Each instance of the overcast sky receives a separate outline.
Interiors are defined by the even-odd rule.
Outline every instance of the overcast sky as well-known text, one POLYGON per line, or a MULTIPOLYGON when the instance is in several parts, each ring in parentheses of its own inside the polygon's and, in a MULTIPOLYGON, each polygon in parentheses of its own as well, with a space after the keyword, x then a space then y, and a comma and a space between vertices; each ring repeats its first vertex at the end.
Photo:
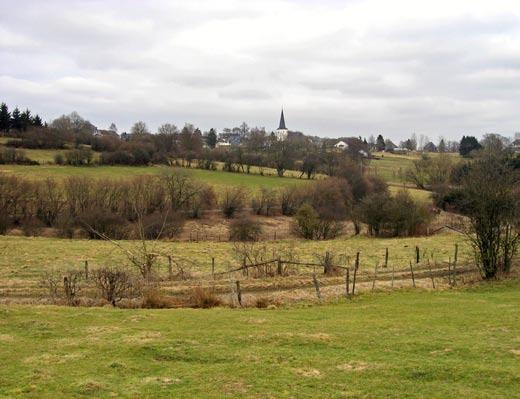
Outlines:
POLYGON ((28 107, 49 121, 58 116, 75 110, 100 128, 106 128, 114 121, 122 132, 138 120, 144 120, 153 132, 161 123, 169 122, 181 127, 188 121, 203 129, 238 126, 242 121, 271 130, 277 127, 280 109, 284 107, 288 129, 329 137, 382 133, 397 141, 415 132, 436 139, 440 136, 457 139, 463 134, 481 135, 489 131, 509 135, 520 130, 520 1, 483 0, 352 0, 348 1, 318 0, 283 1, 265 0, 76 1, 0 0, 0 99, 11 106, 28 107))

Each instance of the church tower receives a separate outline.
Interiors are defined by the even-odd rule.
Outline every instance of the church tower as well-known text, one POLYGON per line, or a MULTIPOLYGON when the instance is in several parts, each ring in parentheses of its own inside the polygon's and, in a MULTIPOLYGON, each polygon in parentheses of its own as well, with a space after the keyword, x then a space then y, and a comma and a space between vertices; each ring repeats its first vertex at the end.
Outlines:
POLYGON ((274 132, 278 140, 282 141, 286 139, 288 134, 288 129, 286 128, 284 114, 283 110, 282 108, 281 113, 280 120, 278 129, 274 132))

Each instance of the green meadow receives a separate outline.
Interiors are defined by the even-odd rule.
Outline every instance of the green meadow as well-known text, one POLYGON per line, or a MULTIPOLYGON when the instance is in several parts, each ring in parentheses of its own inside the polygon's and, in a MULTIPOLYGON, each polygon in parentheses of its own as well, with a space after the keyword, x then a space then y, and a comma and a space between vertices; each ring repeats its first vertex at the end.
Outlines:
POLYGON ((475 398, 518 398, 520 382, 520 281, 514 280, 446 291, 402 291, 361 295, 352 300, 322 305, 289 307, 275 310, 237 309, 126 310, 107 308, 72 308, 48 306, 0 305, 0 396, 8 398, 70 398, 74 397, 165 398, 180 397, 217 398, 475 398))

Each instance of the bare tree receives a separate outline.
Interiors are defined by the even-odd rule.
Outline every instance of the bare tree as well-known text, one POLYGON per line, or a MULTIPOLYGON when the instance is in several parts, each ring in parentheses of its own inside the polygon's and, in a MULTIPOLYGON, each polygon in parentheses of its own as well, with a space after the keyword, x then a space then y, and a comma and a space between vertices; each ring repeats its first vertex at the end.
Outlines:
POLYGON ((102 297, 114 306, 120 301, 133 293, 136 289, 136 285, 129 273, 121 269, 109 268, 99 268, 101 269, 94 270, 91 277, 100 291, 102 297))
POLYGON ((463 180, 461 190, 463 198, 459 206, 461 212, 468 216, 470 222, 466 234, 475 251, 477 264, 483 277, 487 279, 493 278, 502 273, 509 273, 511 266, 512 260, 518 249, 520 241, 519 227, 520 223, 520 192, 518 186, 520 179, 518 171, 514 170, 507 160, 500 156, 488 154, 483 158, 479 159, 472 164, 469 172, 463 180))

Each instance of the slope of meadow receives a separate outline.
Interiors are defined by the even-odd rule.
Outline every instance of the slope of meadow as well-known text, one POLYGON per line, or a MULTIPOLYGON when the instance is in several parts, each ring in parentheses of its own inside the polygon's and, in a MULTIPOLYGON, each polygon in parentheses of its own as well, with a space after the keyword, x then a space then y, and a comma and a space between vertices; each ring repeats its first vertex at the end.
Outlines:
POLYGON ((172 397, 237 398, 265 397, 290 398, 309 398, 382 397, 389 398, 454 397, 477 398, 518 398, 520 379, 520 320, 518 312, 520 301, 520 281, 515 280, 505 283, 484 284, 479 287, 436 292, 410 291, 361 295, 350 302, 341 301, 335 304, 293 307, 276 311, 252 309, 174 310, 125 310, 106 308, 68 308, 48 306, 0 306, 0 359, 0 397, 68 398, 77 397, 168 398, 172 397))

